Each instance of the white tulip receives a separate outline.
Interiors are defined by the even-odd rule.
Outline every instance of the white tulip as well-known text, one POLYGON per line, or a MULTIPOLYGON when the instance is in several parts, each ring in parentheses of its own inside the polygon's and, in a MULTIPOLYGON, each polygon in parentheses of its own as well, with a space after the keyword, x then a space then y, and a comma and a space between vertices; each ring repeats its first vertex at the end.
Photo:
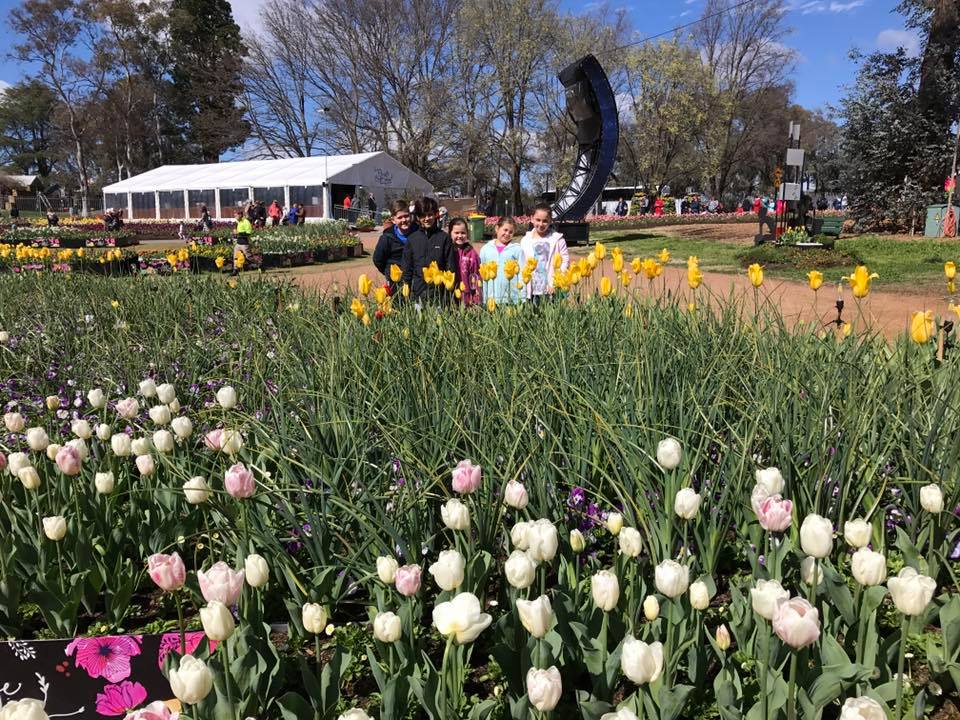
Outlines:
POLYGON ((243 445, 243 436, 238 430, 224 429, 221 438, 221 451, 228 455, 233 455, 239 452, 243 445))
POLYGON ((152 440, 153 444, 157 451, 163 454, 173 452, 175 445, 173 434, 169 431, 165 430, 158 430, 153 435, 152 440))
POLYGON ((449 499, 441 508, 441 517, 444 524, 448 529, 456 531, 468 530, 470 526, 470 515, 467 506, 457 499, 449 499))
POLYGON ((672 560, 665 560, 655 567, 655 586, 661 594, 669 598, 675 598, 687 592, 689 581, 689 566, 683 566, 672 560))
POLYGON ((760 469, 755 472, 755 478, 756 484, 764 487, 769 495, 783 494, 785 483, 784 479, 780 471, 777 467, 771 467, 764 469, 760 469))
POLYGON ((381 642, 386 643, 393 643, 400 639, 402 635, 402 625, 401 618, 392 612, 383 612, 376 615, 373 625, 373 630, 375 638, 381 642))
POLYGON ((607 613, 615 608, 619 600, 620 595, 619 582, 617 577, 613 572, 606 570, 601 570, 592 576, 591 583, 591 589, 593 601, 596 607, 607 613))
POLYGON ((884 583, 887 577, 886 559, 884 555, 864 547, 857 550, 851 558, 851 572, 855 580, 862 586, 875 586, 884 583))
POLYGON ((92 437, 92 430, 88 421, 83 419, 79 419, 72 422, 71 427, 71 432, 80 439, 87 440, 92 437))
POLYGON ((174 386, 168 383, 164 383, 156 387, 156 394, 159 402, 165 405, 173 402, 176 398, 176 392, 174 386))
POLYGON ((927 576, 919 574, 913 567, 904 567, 898 575, 887 580, 887 587, 898 610, 903 614, 909 616, 918 616, 923 614, 933 597, 936 587, 935 580, 927 576))
POLYGON ((623 642, 621 658, 621 668, 625 675, 637 685, 641 685, 654 682, 660 677, 664 665, 663 648, 661 642, 655 642, 649 645, 632 636, 627 636, 623 642))
POLYGON ((235 622, 231 612, 224 603, 217 601, 212 601, 207 606, 200 609, 200 615, 202 626, 206 635, 210 640, 218 642, 226 641, 235 632, 235 622))
POLYGON ((192 421, 187 417, 183 416, 179 416, 171 420, 171 427, 177 438, 183 440, 189 438, 193 431, 193 426, 192 421))
POLYGON ((759 615, 767 620, 772 620, 778 605, 780 601, 789 599, 790 595, 777 580, 758 580, 755 587, 750 590, 752 607, 759 615))
POLYGON ((238 399, 236 390, 231 386, 227 385, 220 388, 216 393, 216 399, 218 404, 225 410, 232 410, 237 404, 238 399))
POLYGON ((579 529, 570 530, 569 539, 572 551, 577 554, 583 552, 586 546, 586 541, 582 533, 579 529))
POLYGON ((40 487, 41 481, 36 468, 29 464, 19 469, 16 475, 26 490, 35 490, 40 487))
POLYGON ((515 480, 510 480, 507 484, 504 491, 504 502, 509 506, 516 509, 522 509, 526 507, 529 500, 527 490, 523 484, 515 480))
POLYGON ((194 704, 201 702, 210 692, 213 686, 213 675, 204 662, 189 654, 181 657, 177 668, 172 668, 169 672, 169 681, 172 691, 176 698, 183 703, 194 704))
POLYGON ((18 433, 22 431, 25 426, 25 418, 18 412, 8 412, 4 414, 4 424, 8 432, 13 433, 18 433))
POLYGON ((376 559, 377 574, 380 580, 387 585, 394 585, 396 573, 399 567, 399 563, 395 558, 388 556, 381 556, 376 559))
POLYGON ((504 564, 504 573, 509 584, 513 587, 520 589, 524 589, 531 586, 534 581, 536 572, 536 565, 524 551, 520 550, 514 550, 504 564))
POLYGON ((473 641, 492 621, 491 615, 482 613, 478 597, 470 593, 460 593, 450 601, 438 604, 432 611, 433 623, 441 636, 448 637, 453 636, 458 644, 465 644, 473 641))
POLYGON ((660 610, 660 605, 656 595, 648 595, 644 600, 642 605, 645 618, 651 622, 658 618, 660 610))
POLYGON ((32 427, 26 431, 26 440, 29 448, 35 452, 43 452, 49 445, 49 439, 46 430, 41 427, 32 427))
POLYGON ((526 687, 528 700, 532 706, 541 712, 548 712, 553 710, 558 703, 562 693, 562 684, 560 672, 554 665, 545 670, 532 667, 528 670, 526 677, 526 687))
POLYGON ((823 573, 822 564, 818 563, 816 558, 808 555, 801 563, 800 570, 802 582, 807 585, 813 585, 818 586, 823 580, 823 573), (816 570, 816 577, 813 576, 816 570))
POLYGON ((316 635, 321 634, 325 630, 327 623, 327 614, 325 609, 318 603, 305 603, 302 609, 302 623, 306 632, 316 635))
POLYGON ((111 436, 110 441, 113 454, 119 457, 128 457, 132 451, 132 442, 130 436, 122 432, 111 436))
POLYGON ((701 611, 707 609, 710 603, 710 598, 709 591, 706 584, 699 580, 692 583, 689 588, 689 596, 691 607, 695 610, 701 611))
POLYGON ((833 526, 830 520, 816 514, 809 514, 804 519, 800 529, 800 539, 803 552, 818 559, 828 557, 832 550, 832 540, 833 526))
POLYGON ((437 561, 429 567, 429 571, 440 588, 445 591, 451 591, 457 588, 463 582, 465 569, 465 561, 462 555, 456 550, 446 550, 439 553, 437 561))
POLYGON ((115 478, 113 472, 108 471, 106 472, 97 472, 95 475, 94 483, 97 493, 105 495, 110 494, 114 491, 115 485, 115 478))
POLYGON ((142 396, 146 398, 150 398, 156 396, 157 391, 157 387, 154 380, 148 378, 139 383, 139 391, 142 396))
POLYGON ((863 519, 859 518, 844 522, 844 538, 849 545, 854 548, 862 548, 869 544, 872 532, 872 527, 870 523, 863 519))
POLYGON ((848 698, 844 703, 841 709, 839 720, 887 720, 887 714, 883 706, 869 697, 862 696, 855 698, 848 698))
MULTIPOLYGON (((49 716, 46 714, 44 702, 40 700, 31 698, 28 698, 19 700, 9 701, 0 708, 0 720, 49 720, 49 716)), ((5 342, 1 336, 0 341, 5 342)))
POLYGON ((0 344, 5 344, 9 342, 10 338, 10 333, 7 331, 0 331, 0 344))
POLYGON ((524 550, 528 549, 529 545, 527 534, 531 523, 524 521, 519 521, 511 529, 511 541, 514 547, 520 550, 524 550))
POLYGON ((615 712, 606 713, 600 717, 600 720, 638 720, 638 716, 628 708, 622 708, 615 712))
POLYGON ((17 476, 21 469, 32 466, 29 456, 23 452, 14 452, 9 455, 7 459, 8 463, 8 470, 12 476, 17 476))
POLYGON ((260 554, 250 554, 245 558, 244 569, 244 578, 248 585, 254 588, 259 588, 264 586, 268 582, 269 576, 269 568, 265 559, 260 554))
POLYGON ((542 595, 532 601, 520 599, 516 599, 516 606, 522 625, 533 637, 538 638, 544 637, 554 622, 554 615, 549 598, 545 595, 542 595))
POLYGON ((337 720, 373 720, 362 709, 354 708, 340 715, 337 720))
POLYGON ((675 438, 666 438, 658 443, 656 455, 658 462, 662 468, 669 471, 678 467, 681 461, 682 451, 680 443, 675 438))
POLYGON ((605 523, 607 530, 614 536, 618 536, 623 527, 623 516, 619 513, 608 513, 605 523))
POLYGON ((65 537, 67 528, 64 516, 51 516, 42 518, 42 523, 44 534, 49 540, 57 542, 61 540, 65 537))
POLYGON ((162 426, 168 424, 171 420, 171 410, 165 405, 157 405, 149 409, 149 417, 154 424, 162 426))
POLYGON ((50 461, 55 461, 57 453, 61 449, 61 445, 54 443, 49 443, 46 448, 46 455, 50 461))
POLYGON ((106 423, 99 423, 96 428, 96 435, 99 440, 103 442, 109 441, 113 434, 112 427, 106 423))
POLYGON ((85 461, 89 456, 89 450, 84 439, 80 438, 76 438, 67 442, 66 445, 75 449, 82 462, 85 461))
POLYGON ((630 527, 624 527, 618 535, 619 548, 622 554, 629 557, 638 557, 642 549, 642 543, 640 534, 637 529, 630 527))
POLYGON ((923 509, 932 514, 938 514, 942 512, 944 507, 944 500, 942 490, 935 484, 929 484, 920 488, 920 502, 923 509))
POLYGON ((211 497, 212 493, 206 480, 201 476, 195 476, 183 484, 183 489, 186 501, 190 504, 196 505, 204 503, 211 497))
POLYGON ((527 551, 534 562, 551 562, 556 554, 559 546, 558 533, 556 527, 548 519, 539 519, 529 524, 526 535, 529 546, 527 551))
POLYGON ((676 514, 680 517, 687 520, 693 519, 697 515, 701 501, 701 496, 692 489, 688 487, 678 491, 675 497, 674 508, 676 514))
POLYGON ((88 401, 93 408, 98 409, 103 409, 106 405, 107 399, 102 389, 98 388, 90 390, 87 394, 88 401))
POLYGON ((54 411, 58 410, 61 406, 61 401, 58 395, 52 395, 46 397, 45 402, 46 406, 50 411, 54 411))
POLYGON ((171 412, 174 415, 180 412, 181 406, 178 398, 175 397, 171 402, 167 404, 167 406, 171 412))
POLYGON ((150 438, 145 436, 141 437, 135 438, 131 441, 131 448, 134 455, 138 456, 148 454, 152 449, 152 443, 150 438))
POLYGON ((136 458, 136 465, 141 475, 145 477, 152 475, 155 471, 155 463, 151 455, 141 455, 136 458))

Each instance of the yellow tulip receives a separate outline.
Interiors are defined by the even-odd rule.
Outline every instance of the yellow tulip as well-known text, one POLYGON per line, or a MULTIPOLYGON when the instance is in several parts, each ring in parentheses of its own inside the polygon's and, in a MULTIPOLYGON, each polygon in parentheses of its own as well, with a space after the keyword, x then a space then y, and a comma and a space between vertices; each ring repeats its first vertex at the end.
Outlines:
POLYGON ((506 278, 510 282, 520 271, 519 265, 517 261, 513 259, 509 259, 504 264, 503 271, 506 278))
POLYGON ((844 337, 846 337, 850 336, 852 331, 852 327, 851 323, 848 322, 843 324, 843 333, 844 337))
POLYGON ((748 275, 751 282, 755 288, 759 288, 763 283, 763 269, 759 264, 755 263, 748 267, 748 275))
POLYGON ((633 308, 632 303, 629 303, 625 306, 624 311, 624 317, 628 318, 632 317, 633 313, 633 308))
POLYGON ((667 248, 663 248, 657 256, 661 263, 665 264, 669 262, 670 258, 670 254, 667 248))
POLYGON ((77 257, 81 258, 84 257, 85 253, 85 249, 83 248, 78 248, 76 252, 77 257))
POLYGON ((399 266, 395 264, 391 264, 389 269, 390 277, 391 281, 395 283, 399 282, 402 277, 402 270, 399 266))
POLYGON ((592 251, 588 255, 586 260, 588 266, 591 271, 597 267, 600 258, 596 255, 596 251, 592 251))
POLYGON ((554 255, 553 262, 553 266, 554 270, 558 270, 561 268, 563 259, 559 253, 554 255))
POLYGON ((442 274, 442 281, 444 286, 447 291, 453 290, 456 278, 455 274, 451 271, 447 271, 442 274))
POLYGON ((642 271, 648 280, 652 280, 659 276, 662 272, 662 266, 655 260, 651 258, 645 258, 641 264, 642 271))
POLYGON ((602 297, 607 297, 611 294, 612 290, 612 283, 609 277, 605 276, 601 278, 599 286, 600 293, 602 297))
POLYGON ((911 338, 915 343, 922 344, 928 342, 933 335, 934 331, 934 317, 932 311, 917 311, 912 313, 910 333, 911 338))
POLYGON ((947 261, 944 266, 944 270, 947 280, 952 281, 956 278, 956 266, 955 262, 951 261, 947 261))
POLYGON ((371 319, 369 315, 365 312, 361 318, 361 321, 364 326, 369 326, 371 322, 371 319))
POLYGON ((402 292, 402 296, 405 298, 409 298, 410 290, 409 285, 405 283, 403 286, 402 292))
POLYGON ((495 312, 497 305, 495 299, 492 297, 488 298, 486 305, 489 312, 495 312))
POLYGON ((246 260, 244 252, 237 252, 234 257, 234 264, 236 268, 241 269, 244 265, 246 260))
POLYGON ((633 271, 635 275, 639 275, 642 270, 642 262, 639 257, 635 257, 631 262, 631 266, 633 271))
POLYGON ((363 302, 355 296, 351 302, 350 309, 353 314, 359 319, 366 313, 366 308, 363 302))
POLYGON ((633 277, 631 273, 627 271, 623 271, 620 275, 620 280, 623 286, 627 287, 631 284, 633 277))
POLYGON ((383 304, 388 297, 386 288, 382 287, 378 287, 374 289, 374 298, 377 304, 383 304))
POLYGON ((114 309, 118 309, 120 305, 119 300, 118 302, 116 299, 112 300, 111 301, 111 307, 114 309))
POLYGON ((596 242, 594 252, 598 260, 603 260, 606 254, 606 250, 605 245, 600 242, 596 242))
POLYGON ((694 302, 690 302, 689 304, 688 302, 688 311, 692 313, 696 310, 696 306, 694 302))
POLYGON ((699 260, 698 256, 689 256, 687 262, 688 268, 694 266, 699 268, 699 260))
POLYGON ((460 300, 462 296, 462 292, 460 288, 457 288, 454 292, 454 297, 458 300, 460 300))
POLYGON ((863 298, 869 293, 871 281, 880 277, 877 273, 869 273, 868 268, 862 265, 856 268, 854 272, 850 276, 845 278, 851 286, 854 297, 859 298, 863 298))
POLYGON ((823 274, 818 271, 814 270, 807 273, 809 287, 816 292, 822 285, 823 281, 823 274))
POLYGON ((612 259, 613 271, 618 274, 622 272, 624 264, 624 259, 621 253, 615 251, 612 255, 612 259))
POLYGON ((694 265, 695 266, 689 266, 687 272, 688 286, 692 289, 697 289, 701 284, 703 279, 703 275, 698 266, 694 265))

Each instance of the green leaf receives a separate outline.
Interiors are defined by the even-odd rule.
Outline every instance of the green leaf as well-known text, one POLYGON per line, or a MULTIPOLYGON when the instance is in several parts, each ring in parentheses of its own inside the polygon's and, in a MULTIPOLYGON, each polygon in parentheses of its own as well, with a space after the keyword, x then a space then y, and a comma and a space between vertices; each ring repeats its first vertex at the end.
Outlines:
POLYGON ((315 716, 314 710, 309 703, 296 693, 291 691, 282 696, 278 702, 282 720, 314 720, 315 716))
POLYGON ((852 595, 844 580, 830 564, 821 560, 819 564, 823 572, 823 583, 825 591, 835 608, 839 611, 848 627, 855 625, 857 617, 854 607, 852 595))

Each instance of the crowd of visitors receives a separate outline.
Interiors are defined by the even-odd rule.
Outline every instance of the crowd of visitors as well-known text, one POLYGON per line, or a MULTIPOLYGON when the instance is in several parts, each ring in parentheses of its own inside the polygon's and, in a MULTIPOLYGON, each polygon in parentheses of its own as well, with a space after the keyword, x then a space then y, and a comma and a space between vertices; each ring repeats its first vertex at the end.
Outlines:
POLYGON ((484 245, 479 253, 471 246, 466 219, 459 217, 451 219, 444 230, 440 223, 441 209, 434 198, 423 197, 414 203, 412 210, 406 201, 398 200, 390 205, 391 217, 374 250, 373 263, 384 278, 389 292, 393 295, 400 293, 416 303, 448 303, 452 301, 469 306, 491 300, 499 304, 514 304, 526 301, 539 302, 554 294, 554 272, 568 269, 569 255, 563 235, 552 228, 552 212, 549 204, 536 205, 531 219, 532 227, 519 242, 514 241, 516 220, 506 215, 498 220, 494 238, 484 245), (444 274, 452 280, 446 284, 431 282, 436 273, 444 274), (484 266, 491 268, 486 280, 482 271, 484 266))

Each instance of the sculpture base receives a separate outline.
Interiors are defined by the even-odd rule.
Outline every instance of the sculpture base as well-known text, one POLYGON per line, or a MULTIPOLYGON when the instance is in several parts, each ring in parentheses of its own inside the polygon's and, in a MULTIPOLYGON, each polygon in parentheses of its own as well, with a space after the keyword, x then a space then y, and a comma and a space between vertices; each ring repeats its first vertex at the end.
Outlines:
POLYGON ((553 228, 558 232, 562 233, 568 246, 585 245, 589 244, 589 224, 584 221, 556 221, 553 228))

